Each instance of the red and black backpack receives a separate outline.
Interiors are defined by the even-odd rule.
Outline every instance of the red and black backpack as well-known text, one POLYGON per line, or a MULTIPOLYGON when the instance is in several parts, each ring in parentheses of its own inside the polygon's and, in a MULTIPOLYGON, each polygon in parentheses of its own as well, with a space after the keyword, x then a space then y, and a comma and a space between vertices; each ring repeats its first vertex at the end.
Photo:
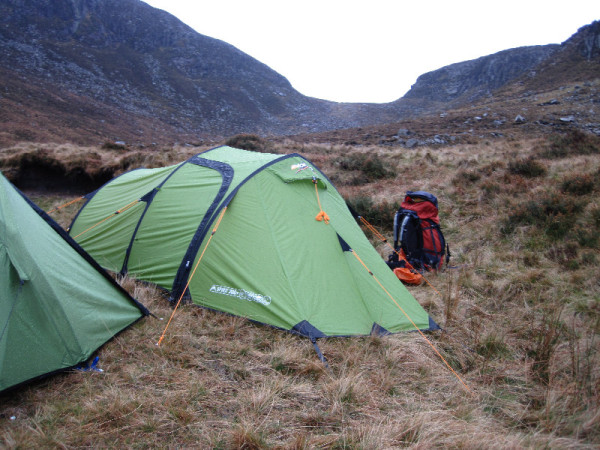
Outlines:
MULTIPOLYGON (((450 255, 449 248, 442 233, 438 213, 438 201, 434 195, 424 191, 408 191, 403 202, 394 217, 394 247, 397 253, 402 251, 407 260, 413 268, 420 270, 440 270, 449 261, 450 255)), ((398 255, 395 253, 390 256, 388 263, 391 267, 401 265, 402 261, 398 261, 398 255)))

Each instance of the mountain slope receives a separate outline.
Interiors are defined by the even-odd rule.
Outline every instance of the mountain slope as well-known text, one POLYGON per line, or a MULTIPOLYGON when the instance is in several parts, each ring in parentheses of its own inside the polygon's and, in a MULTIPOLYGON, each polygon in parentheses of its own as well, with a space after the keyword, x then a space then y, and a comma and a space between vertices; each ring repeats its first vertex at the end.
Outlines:
POLYGON ((453 64, 425 74, 421 75, 411 89, 404 97, 404 99, 419 99, 445 103, 456 105, 489 95, 495 90, 514 80, 549 58, 558 50, 559 45, 523 47, 504 51, 469 61, 453 64))
POLYGON ((172 16, 136 0, 83 0, 79 1, 57 0, 49 2, 34 0, 23 6, 22 2, 4 1, 0 10, 2 41, 2 66, 13 68, 34 84, 49 84, 77 95, 84 95, 95 101, 131 114, 158 118, 167 124, 176 124, 184 130, 197 131, 208 129, 219 131, 225 127, 236 128, 250 125, 262 120, 291 113, 301 98, 285 78, 226 43, 200 35, 172 16))
POLYGON ((521 78, 520 82, 524 89, 532 89, 539 90, 556 88, 562 84, 573 83, 583 83, 600 77, 600 21, 595 21, 590 24, 582 27, 566 41, 562 44, 556 53, 535 68, 535 74, 521 78))
POLYGON ((397 122, 402 119, 434 113, 483 97, 533 68, 538 62, 553 59, 557 45, 509 50, 474 61, 456 64, 422 76, 404 98, 388 104, 357 104, 337 103, 306 97, 295 90, 286 78, 227 43, 199 34, 171 15, 137 0, 0 0, 0 144, 22 140, 45 141, 67 140, 82 143, 97 143, 108 139, 144 143, 182 140, 192 142, 242 133, 281 135, 315 132, 397 122))

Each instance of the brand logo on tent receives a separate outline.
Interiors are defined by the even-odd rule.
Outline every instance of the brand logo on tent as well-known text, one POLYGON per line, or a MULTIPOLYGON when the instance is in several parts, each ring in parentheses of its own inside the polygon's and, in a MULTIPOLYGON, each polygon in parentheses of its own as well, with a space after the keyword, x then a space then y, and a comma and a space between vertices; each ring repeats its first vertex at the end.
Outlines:
POLYGON ((262 304, 266 306, 270 305, 271 301, 271 297, 259 294, 252 292, 246 290, 223 286, 218 285, 214 285, 208 290, 213 293, 229 296, 252 302, 256 302, 262 304))
MULTIPOLYGON (((309 168, 310 167, 306 164, 304 163, 300 163, 291 166, 291 170, 296 170, 296 173, 300 173, 300 172, 309 168)), ((312 168, 311 169, 312 171, 312 168)))

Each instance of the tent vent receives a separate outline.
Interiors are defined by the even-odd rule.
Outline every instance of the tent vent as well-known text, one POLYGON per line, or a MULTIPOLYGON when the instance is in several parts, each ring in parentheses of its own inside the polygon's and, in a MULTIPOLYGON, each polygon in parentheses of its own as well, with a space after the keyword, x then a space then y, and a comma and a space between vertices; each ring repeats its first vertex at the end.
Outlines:
POLYGON ((148 203, 151 202, 158 191, 160 189, 156 188, 146 194, 140 198, 140 201, 148 203))
POLYGON ((371 331, 371 335, 374 336, 383 336, 391 334, 388 330, 376 323, 374 323, 371 331))
POLYGON ((295 332, 303 336, 310 337, 308 338, 315 339, 325 337, 327 336, 315 327, 305 320, 303 320, 294 326, 291 331, 295 332))
POLYGON ((352 251, 352 249, 346 241, 338 234, 337 235, 338 239, 340 243, 341 247, 344 252, 348 251, 352 251))
POLYGON ((430 316, 429 319, 429 331, 441 330, 441 328, 430 316))

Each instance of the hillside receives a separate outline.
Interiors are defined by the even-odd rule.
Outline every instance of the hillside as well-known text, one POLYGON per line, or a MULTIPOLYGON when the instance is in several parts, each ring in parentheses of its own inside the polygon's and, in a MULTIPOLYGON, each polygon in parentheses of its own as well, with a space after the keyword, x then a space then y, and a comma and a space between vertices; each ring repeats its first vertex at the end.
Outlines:
POLYGON ((492 95, 492 93, 553 56, 560 46, 556 45, 545 45, 547 46, 524 47, 500 52, 473 60, 450 65, 429 73, 420 76, 403 99, 417 99, 449 105, 463 104, 475 100, 492 95))
MULTIPOLYGON (((240 133, 252 133, 265 136, 301 134, 385 124, 444 111, 489 98, 494 90, 509 85, 542 62, 552 65, 555 57, 569 53, 576 55, 578 50, 565 45, 552 45, 508 50, 472 61, 455 64, 421 76, 405 97, 388 104, 351 104, 330 102, 303 96, 281 75, 227 43, 199 34, 168 13, 153 8, 138 0, 59 0, 51 2, 33 0, 25 3, 15 0, 0 0, 0 145, 24 141, 67 141, 80 144, 97 144, 108 140, 147 145, 153 143, 210 141, 240 133)), ((534 79, 538 86, 558 85, 581 78, 580 62, 573 56, 569 70, 554 78, 534 79)), ((596 41, 591 40, 590 60, 597 61, 596 41)), ((593 79, 594 69, 585 72, 593 79)))
POLYGON ((390 123, 317 133, 300 134, 279 139, 283 141, 289 139, 299 142, 317 141, 351 145, 380 145, 409 148, 427 146, 440 147, 485 140, 520 139, 579 130, 600 136, 600 20, 582 28, 558 48, 551 46, 536 48, 515 49, 515 54, 538 55, 549 51, 551 55, 544 59, 534 69, 503 83, 492 80, 493 68, 510 55, 503 52, 476 60, 447 67, 422 76, 405 97, 397 102, 411 101, 423 107, 422 113, 390 123), (472 82, 479 77, 483 83, 472 82), (482 71, 489 75, 480 77, 482 71), (451 85, 456 90, 447 91, 451 85))
MULTIPOLYGON (((408 289, 444 329, 427 336, 468 386, 467 391, 418 333, 402 333, 384 337, 319 339, 319 344, 330 366, 322 366, 309 340, 239 318, 189 306, 179 309, 161 347, 155 345, 172 311, 161 291, 130 279, 121 282, 159 318, 147 318, 106 345, 99 352, 101 372, 72 372, 55 376, 0 396, 0 446, 8 448, 106 447, 293 448, 480 448, 483 441, 487 448, 597 448, 600 443, 600 376, 599 241, 600 137, 574 129, 530 136, 524 131, 501 138, 471 136, 469 141, 404 148, 399 145, 355 145, 318 141, 237 140, 237 144, 280 153, 299 152, 320 167, 349 202, 390 240, 392 215, 406 190, 424 189, 439 197, 441 223, 452 252, 451 269, 427 276, 430 284, 408 289)), ((55 173, 54 185, 29 185, 26 192, 46 210, 58 207, 92 187, 77 184, 86 174, 89 180, 104 173, 110 177, 130 168, 163 166, 178 162, 205 148, 175 147, 136 150, 24 143, 4 149, 0 159, 3 172, 28 174, 30 182, 55 173)), ((66 227, 78 207, 74 204, 52 214, 66 227)), ((391 250, 371 234, 373 244, 384 258, 391 250)), ((238 264, 254 263, 247 254, 238 264)))
MULTIPOLYGON (((25 122, 29 107, 39 110, 46 120, 56 115, 64 123, 74 122, 80 129, 79 135, 118 133, 124 139, 148 142, 166 135, 172 139, 219 136, 251 130, 256 133, 279 134, 302 130, 312 130, 356 126, 370 116, 369 106, 349 105, 340 109, 338 104, 306 97, 294 90, 285 78, 227 43, 199 34, 168 13, 153 8, 138 0, 61 0, 49 3, 41 0, 24 3, 10 0, 3 0, 0 4, 0 32, 2 79, 12 85, 4 88, 3 98, 12 112, 9 121, 18 121, 34 135, 39 131, 25 122), (86 117, 83 124, 79 122, 81 114, 86 117), (91 120, 90 115, 104 118, 91 120)), ((384 108, 378 115, 389 119, 384 108)))

